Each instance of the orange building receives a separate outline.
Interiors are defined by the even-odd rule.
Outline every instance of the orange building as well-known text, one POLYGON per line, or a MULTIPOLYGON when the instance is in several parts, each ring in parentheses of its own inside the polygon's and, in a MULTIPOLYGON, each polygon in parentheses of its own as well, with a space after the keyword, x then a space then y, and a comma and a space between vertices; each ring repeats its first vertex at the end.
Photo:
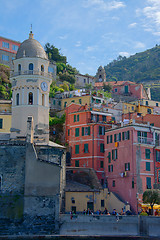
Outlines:
POLYGON ((110 122, 112 119, 112 114, 110 113, 102 112, 94 110, 95 109, 88 108, 87 103, 84 107, 78 104, 73 103, 66 108, 66 142, 68 143, 71 155, 71 159, 70 164, 73 167, 83 167, 92 168, 96 171, 97 175, 100 180, 102 185, 105 185, 104 178, 104 140, 105 130, 112 127, 110 122))

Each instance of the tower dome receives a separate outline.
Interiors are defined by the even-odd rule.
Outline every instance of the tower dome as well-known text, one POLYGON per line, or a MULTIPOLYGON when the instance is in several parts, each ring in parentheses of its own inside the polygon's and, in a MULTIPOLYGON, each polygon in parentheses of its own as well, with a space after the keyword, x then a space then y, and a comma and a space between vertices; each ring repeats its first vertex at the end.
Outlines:
POLYGON ((33 38, 33 35, 32 30, 29 35, 29 39, 26 40, 22 42, 18 50, 16 55, 16 59, 22 58, 24 57, 28 57, 32 58, 37 57, 45 59, 49 60, 48 59, 46 53, 41 45, 38 41, 33 38))

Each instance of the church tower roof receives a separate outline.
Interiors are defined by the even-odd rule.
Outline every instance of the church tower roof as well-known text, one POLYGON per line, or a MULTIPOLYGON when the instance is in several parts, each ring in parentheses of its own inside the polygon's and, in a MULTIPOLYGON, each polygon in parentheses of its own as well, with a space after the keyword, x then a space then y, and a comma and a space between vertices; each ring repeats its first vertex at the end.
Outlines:
POLYGON ((22 58, 24 57, 28 57, 32 58, 37 57, 45 59, 49 60, 48 59, 46 53, 43 48, 41 44, 36 40, 34 39, 32 31, 30 31, 29 37, 30 38, 22 42, 18 50, 16 55, 16 59, 22 58))

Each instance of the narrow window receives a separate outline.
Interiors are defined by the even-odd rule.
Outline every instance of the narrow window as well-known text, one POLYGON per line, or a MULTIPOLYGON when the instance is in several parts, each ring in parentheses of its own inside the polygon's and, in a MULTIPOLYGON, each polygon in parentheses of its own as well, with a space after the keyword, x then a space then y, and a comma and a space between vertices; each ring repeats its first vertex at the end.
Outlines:
POLYGON ((16 105, 19 105, 19 93, 17 93, 16 96, 16 105))
POLYGON ((88 153, 88 144, 84 144, 84 153, 88 153))
POLYGON ((76 122, 76 115, 74 115, 74 122, 76 122))
POLYGON ((79 160, 75 160, 75 167, 79 167, 79 160))
POLYGON ((42 96, 42 106, 45 106, 45 97, 43 93, 42 96))
POLYGON ((79 115, 77 115, 77 122, 79 122, 79 115))
POLYGON ((132 188, 134 188, 134 180, 132 180, 132 188))
POLYGON ((110 143, 112 143, 112 135, 110 135, 110 143))
POLYGON ((146 162, 146 171, 150 171, 150 162, 146 162))
POLYGON ((79 100, 79 104, 82 104, 82 100, 80 98, 79 100))
POLYGON ((21 70, 21 64, 18 64, 18 72, 22 71, 21 70))
POLYGON ((150 152, 151 154, 150 149, 145 149, 145 157, 146 159, 150 159, 150 152))
POLYGON ((79 154, 79 145, 75 145, 75 154, 79 154))
POLYGON ((44 72, 44 65, 41 65, 41 72, 44 72))
POLYGON ((100 161, 100 168, 104 168, 104 162, 102 161, 100 161))
POLYGON ((107 144, 109 144, 109 136, 107 136, 107 144))
POLYGON ((111 152, 108 152, 108 163, 111 163, 111 152))
POLYGON ((119 133, 119 141, 121 141, 121 133, 119 133))
POLYGON ((104 144, 102 143, 100 143, 100 152, 104 153, 104 144))
POLYGON ((147 187, 146 185, 147 189, 151 189, 151 179, 152 178, 148 177, 146 179, 146 183, 147 187))
POLYGON ((79 135, 79 128, 75 128, 75 137, 78 137, 79 135))
POLYGON ((104 200, 101 200, 101 207, 104 207, 104 200))
POLYGON ((4 128, 3 127, 3 119, 0 119, 0 129, 4 128))
POLYGON ((31 91, 28 96, 28 103, 29 105, 33 105, 33 93, 31 91))
POLYGON ((29 71, 32 71, 29 73, 32 73, 33 69, 33 63, 30 63, 29 66, 29 71))
POLYGON ((68 129, 68 136, 70 136, 70 129, 68 129))
POLYGON ((112 187, 115 187, 115 180, 113 180, 112 185, 112 187))

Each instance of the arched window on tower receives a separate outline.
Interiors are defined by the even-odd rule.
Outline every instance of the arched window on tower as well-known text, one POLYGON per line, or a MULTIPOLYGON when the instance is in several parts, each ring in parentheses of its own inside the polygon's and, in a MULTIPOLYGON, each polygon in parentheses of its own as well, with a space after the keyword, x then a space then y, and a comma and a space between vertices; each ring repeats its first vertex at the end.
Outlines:
POLYGON ((45 106, 45 96, 46 95, 42 94, 42 106, 45 106))
POLYGON ((21 71, 21 64, 18 64, 18 72, 20 75, 21 71))
POLYGON ((41 75, 44 75, 44 65, 41 65, 41 75))
POLYGON ((34 68, 33 63, 30 63, 29 66, 29 73, 32 74, 33 74, 33 70, 34 68))
POLYGON ((28 95, 28 103, 29 105, 33 105, 33 93, 31 91, 28 95))
POLYGON ((19 93, 17 93, 16 96, 16 105, 19 105, 19 93))

